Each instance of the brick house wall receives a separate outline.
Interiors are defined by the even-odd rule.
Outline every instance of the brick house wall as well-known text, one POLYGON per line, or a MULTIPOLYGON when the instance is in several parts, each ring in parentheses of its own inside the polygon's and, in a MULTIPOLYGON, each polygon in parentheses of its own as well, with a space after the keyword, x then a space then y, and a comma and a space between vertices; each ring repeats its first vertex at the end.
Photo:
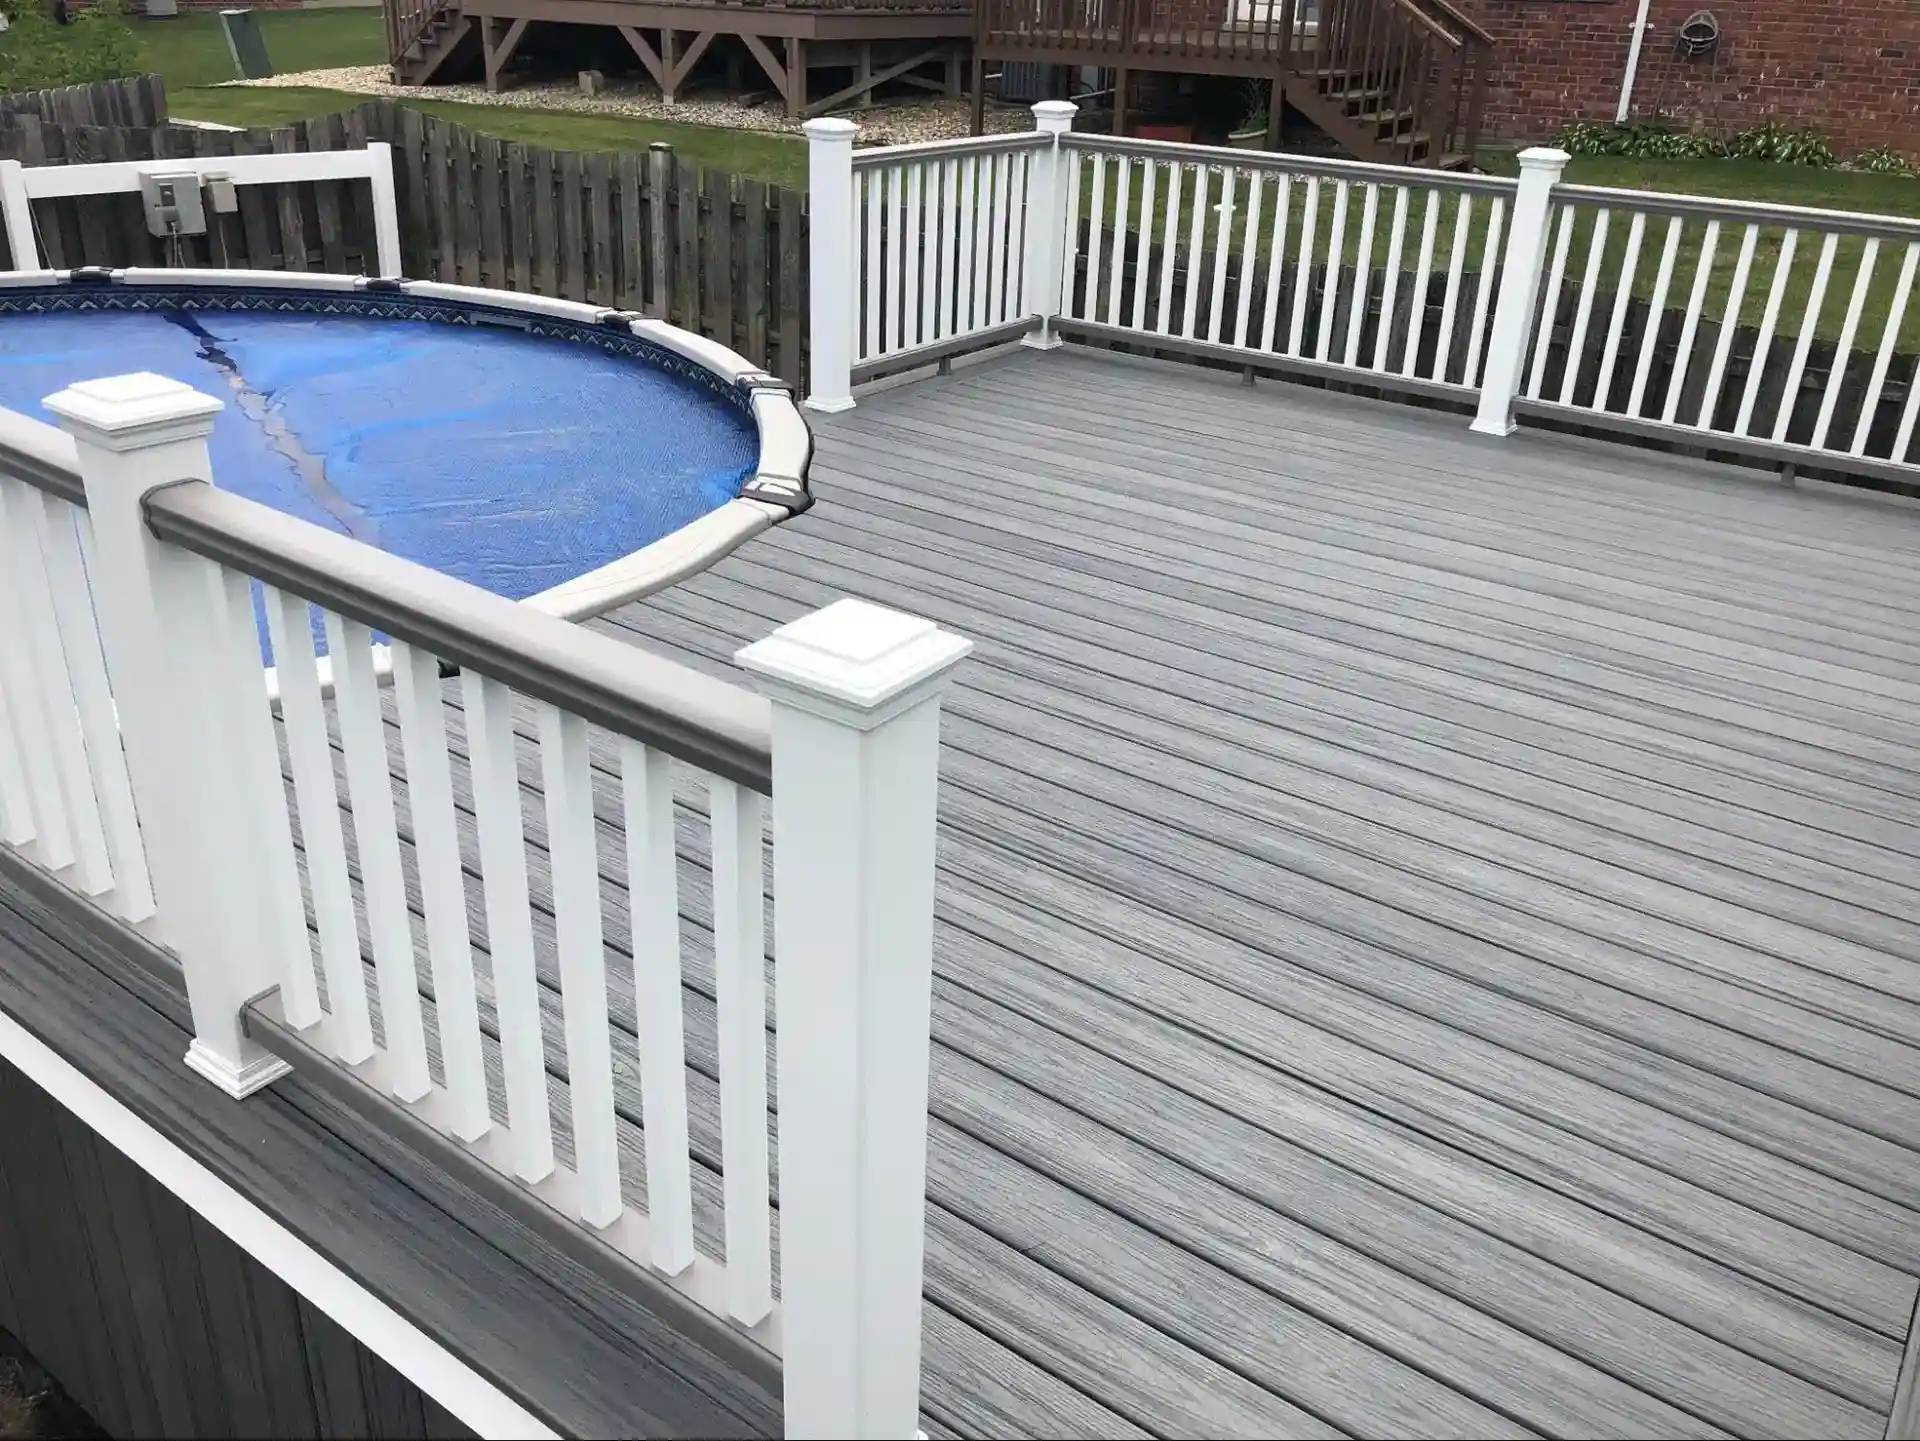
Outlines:
MULTIPOLYGON (((1633 97, 1632 120, 1660 116, 1726 134, 1769 119, 1821 130, 1843 156, 1882 143, 1920 156, 1920 0, 1653 0, 1633 97), (1721 25, 1718 51, 1709 59, 1676 59, 1675 42, 1683 21, 1703 8, 1713 13, 1721 25)), ((1544 141, 1569 119, 1613 120, 1628 53, 1637 0, 1460 0, 1497 41, 1498 53, 1486 114, 1490 135, 1518 141, 1544 141)))

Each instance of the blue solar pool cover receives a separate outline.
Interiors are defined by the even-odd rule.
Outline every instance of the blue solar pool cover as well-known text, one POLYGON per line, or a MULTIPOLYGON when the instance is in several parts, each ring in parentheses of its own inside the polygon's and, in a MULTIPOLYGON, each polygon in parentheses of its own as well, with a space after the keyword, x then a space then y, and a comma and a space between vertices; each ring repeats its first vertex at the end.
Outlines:
POLYGON ((499 327, 352 316, 165 309, 134 312, 65 311, 0 315, 0 406, 45 418, 40 399, 76 381, 147 370, 175 378, 226 401, 210 441, 216 484, 501 594, 523 599, 634 551, 733 499, 754 468, 758 442, 750 415, 710 385, 631 354, 609 354, 591 345, 499 327))

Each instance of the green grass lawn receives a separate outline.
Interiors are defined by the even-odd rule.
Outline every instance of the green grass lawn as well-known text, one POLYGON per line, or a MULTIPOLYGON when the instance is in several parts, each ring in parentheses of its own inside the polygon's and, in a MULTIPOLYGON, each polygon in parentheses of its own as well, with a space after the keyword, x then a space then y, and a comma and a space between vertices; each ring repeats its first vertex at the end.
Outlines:
MULTIPOLYGON (((788 187, 805 188, 808 157, 803 140, 793 136, 616 116, 592 116, 541 110, 409 99, 402 103, 486 135, 554 149, 586 152, 644 150, 657 141, 672 144, 677 154, 701 166, 788 187)), ((281 125, 355 106, 361 97, 325 89, 225 87, 170 94, 170 107, 177 116, 245 126, 281 125)))
MULTIPOLYGON (((795 137, 659 121, 422 100, 404 102, 484 134, 550 148, 580 151, 644 150, 654 142, 668 142, 681 155, 699 165, 787 186, 805 186, 807 161, 804 144, 795 137)), ((327 89, 238 87, 224 84, 234 75, 218 16, 199 11, 171 21, 136 21, 146 65, 165 79, 173 116, 256 128, 281 125, 356 106, 361 97, 327 89)), ((381 12, 375 8, 258 13, 270 59, 280 73, 384 63, 386 52, 381 12)))
MULTIPOLYGON (((261 11, 255 14, 270 58, 278 72, 377 64, 386 60, 382 10, 354 8, 304 11, 261 11)), ((195 87, 210 86, 237 78, 217 14, 206 12, 184 12, 174 19, 133 21, 141 45, 145 67, 165 80, 169 95, 195 87)))

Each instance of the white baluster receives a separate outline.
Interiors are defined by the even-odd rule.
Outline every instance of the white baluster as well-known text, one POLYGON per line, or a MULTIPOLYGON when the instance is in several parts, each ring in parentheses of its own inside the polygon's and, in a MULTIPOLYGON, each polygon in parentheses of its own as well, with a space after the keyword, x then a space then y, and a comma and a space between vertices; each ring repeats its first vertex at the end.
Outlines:
POLYGON ((1312 286, 1314 240, 1318 218, 1320 181, 1318 176, 1309 176, 1303 198, 1294 290, 1286 355, 1297 357, 1301 355, 1305 337, 1305 322, 1312 286))
POLYGON ((1811 288, 1771 437, 1777 443, 1785 441, 1793 418, 1813 343, 1817 333, 1839 240, 1838 232, 1828 232, 1825 236, 1818 256, 1811 288))
POLYGON ((810 227, 809 256, 810 391, 804 405, 821 412, 843 411, 853 405, 850 388, 857 314, 856 285, 859 261, 854 242, 852 147, 857 127, 842 118, 818 118, 803 125, 809 147, 810 227))
POLYGON ((969 643, 926 622, 856 601, 842 601, 783 628, 738 654, 773 699, 775 915, 786 1434, 796 1438, 897 1438, 913 1434, 918 1418, 934 862, 940 690, 969 643))
POLYGON ((1350 183, 1344 179, 1337 182, 1328 238, 1322 296, 1313 358, 1320 360, 1328 360, 1336 308, 1341 290, 1346 222, 1350 195, 1350 183))
POLYGON ((1610 317, 1600 370, 1593 399, 1593 409, 1604 410, 1612 387, 1626 318, 1631 306, 1633 290, 1644 239, 1646 216, 1636 211, 1631 217, 1625 251, 1616 284, 1615 300, 1610 317))
POLYGON ((1350 304, 1342 363, 1348 366, 1358 366, 1360 343, 1367 315, 1371 276, 1371 266, 1379 193, 1379 186, 1370 183, 1365 185, 1361 229, 1356 252, 1355 279, 1352 300, 1350 304))
POLYGON ((224 657, 207 561, 156 540, 147 526, 142 499, 156 488, 210 479, 206 439, 221 403, 164 377, 142 374, 76 384, 43 402, 75 438, 100 562, 90 576, 161 920, 182 961, 195 1032, 186 1064, 238 1099, 285 1073, 286 1065, 246 1037, 241 1018, 246 1004, 281 980, 282 962, 258 930, 253 908, 234 905, 235 890, 255 880, 257 806, 284 806, 284 794, 249 795, 231 759, 230 707, 265 702, 262 678, 254 674, 247 694, 234 690, 224 657))
POLYGON ((1587 354, 1586 343, 1592 312, 1599 287, 1611 212, 1603 207, 1596 211, 1589 237, 1587 259, 1576 304, 1574 324, 1568 348, 1568 359, 1563 371, 1558 399, 1561 405, 1573 404, 1583 360, 1587 354))
POLYGON ((1880 345, 1850 447, 1850 453, 1857 456, 1865 453, 1873 420, 1879 407, 1887 375, 1904 321, 1916 274, 1916 265, 1920 263, 1920 241, 1913 241, 1907 246, 1890 303, 1880 345))
MULTIPOLYGON (((1749 432, 1765 369, 1790 281, 1799 234, 1797 230, 1789 229, 1784 233, 1752 358, 1749 363, 1748 377, 1734 428, 1735 435, 1746 436, 1749 432)), ((1655 298, 1656 307, 1664 296, 1655 298)))
POLYGON ((151 882, 93 603, 86 553, 90 546, 91 524, 85 512, 47 493, 41 493, 35 521, 48 573, 62 647, 65 652, 108 849, 118 913, 131 923, 155 914, 151 882))
POLYGON ((1666 309, 1666 298, 1669 292, 1684 228, 1683 217, 1675 216, 1670 220, 1642 338, 1627 411, 1629 415, 1640 416, 1666 309))
POLYGON ((1388 371, 1398 286, 1401 276, 1409 194, 1406 186, 1396 187, 1384 278, 1381 317, 1377 330, 1371 368, 1382 373, 1388 371))
MULTIPOLYGON (((1076 315, 1097 317, 1105 220, 1106 155, 1095 151, 1090 168, 1091 206, 1088 229, 1086 274, 1083 291, 1077 303, 1070 297, 1074 287, 1069 283, 1068 311, 1076 315)), ((1124 249, 1124 218, 1116 216, 1114 249, 1116 253, 1124 249)))
POLYGON ((474 958, 467 915, 465 883, 455 820, 443 695, 436 659, 398 640, 391 644, 391 661, 438 1022, 450 1128, 459 1140, 474 1141, 491 1126, 474 976, 474 958))
POLYGON ((1477 384, 1480 376, 1483 347, 1487 339, 1487 316, 1496 281, 1500 259, 1505 207, 1505 198, 1496 194, 1491 203, 1484 240, 1480 271, 1476 284, 1469 333, 1469 343, 1462 380, 1469 385, 1477 384))
POLYGON ((372 636, 367 627, 327 611, 324 620, 358 858, 381 1005, 385 1047, 395 1096, 404 1101, 420 1100, 430 1088, 419 999, 416 961, 401 862, 386 739, 372 657, 372 636))
POLYGON ((327 981, 329 1032, 336 1057, 349 1065, 362 1063, 373 1054, 373 1040, 330 741, 314 652, 311 607, 307 602, 268 587, 264 599, 280 697, 280 711, 293 777, 322 966, 327 981))
POLYGON ((45 739, 43 771, 28 778, 39 783, 35 804, 44 804, 58 826, 43 826, 43 833, 64 834, 69 847, 63 860, 51 846, 45 859, 52 866, 73 865, 75 882, 86 895, 101 895, 112 887, 112 873, 77 708, 35 520, 40 511, 38 494, 22 482, 0 479, 0 588, 9 592, 0 609, 12 613, 8 641, 18 702, 45 739))
POLYGON ((1404 376, 1413 376, 1416 372, 1419 356, 1419 345, 1424 327, 1427 298, 1431 281, 1431 269, 1437 234, 1437 227, 1442 205, 1442 193, 1437 190, 1429 190, 1415 272, 1415 287, 1410 310, 1408 333, 1400 373, 1404 376))
MULTIPOLYGON (((1514 429, 1512 409, 1534 333, 1535 311, 1546 254, 1548 223, 1553 189, 1570 157, 1562 150, 1535 148, 1519 153, 1520 177, 1515 194, 1492 329, 1480 383, 1480 400, 1472 429, 1483 434, 1506 435, 1514 429)), ((1542 321, 1540 343, 1544 345, 1551 316, 1542 321)), ((1445 366, 1446 347, 1443 339, 1440 366, 1445 366)))
POLYGON ((693 1227, 680 942, 671 762, 665 754, 623 739, 621 759, 629 895, 632 914, 635 991, 649 1213, 655 1267, 670 1275, 684 1271, 695 1258, 693 1227))
POLYGON ((540 994, 533 948, 515 735, 512 723, 510 691, 467 668, 461 678, 500 1043, 515 1173, 525 1182, 538 1182, 554 1170, 550 1109, 541 1025, 540 994))
POLYGON ((539 707, 539 731, 571 1102, 582 1221, 597 1227, 610 1226, 622 1210, 596 834, 587 723, 544 702, 539 707))
POLYGON ((1247 348, 1251 303, 1260 248, 1260 224, 1262 217, 1263 175, 1255 170, 1248 177, 1246 212, 1240 242, 1233 344, 1239 348, 1247 348))
POLYGON ((1732 346, 1739 324, 1759 234, 1759 226, 1750 224, 1746 227, 1739 252, 1720 331, 1710 365, 1706 386, 1696 423, 1700 428, 1710 428, 1717 407, 1732 346))
POLYGON ((1872 281, 1880 246, 1879 237, 1868 237, 1860 260, 1855 283, 1846 312, 1810 444, 1817 450, 1825 447, 1847 370, 1853 357, 1853 349, 1865 303, 1872 281))
POLYGON ((1670 376, 1661 418, 1664 423, 1673 423, 1677 414, 1711 276, 1721 225, 1718 220, 1711 220, 1706 226, 1694 281, 1685 312, 1673 370, 1670 376))
POLYGON ((708 783, 711 824, 719 1077, 721 1097, 728 1314, 750 1326, 764 1318, 772 1306, 766 1069, 766 1011, 761 797, 727 779, 711 778, 708 783))
POLYGON ((235 879, 235 905, 257 907, 256 926, 278 964, 283 1013, 288 1023, 301 1028, 318 1022, 321 1010, 280 760, 265 683, 264 665, 250 579, 234 570, 211 567, 209 578, 216 588, 212 606, 221 629, 222 659, 229 670, 228 682, 241 704, 235 705, 228 730, 229 760, 247 795, 260 798, 253 811, 258 820, 253 846, 254 876, 235 879))
POLYGON ((1111 252, 1106 323, 1115 326, 1121 325, 1122 288, 1125 278, 1125 264, 1128 236, 1134 232, 1133 213, 1130 207, 1130 187, 1133 165, 1131 157, 1118 157, 1117 172, 1117 189, 1115 206, 1116 226, 1115 241, 1111 252))

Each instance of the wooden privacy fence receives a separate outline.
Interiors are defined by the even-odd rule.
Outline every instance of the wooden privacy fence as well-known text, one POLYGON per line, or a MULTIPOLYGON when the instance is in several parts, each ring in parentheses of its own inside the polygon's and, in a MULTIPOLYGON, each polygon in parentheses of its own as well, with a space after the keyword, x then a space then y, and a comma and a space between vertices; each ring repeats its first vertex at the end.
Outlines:
POLYGON ((147 128, 167 123, 168 116, 164 82, 159 75, 143 75, 44 90, 0 94, 0 117, 31 115, 46 121, 72 125, 104 125, 147 128))
MULTIPOLYGON (((137 128, 57 124, 24 114, 0 118, 0 156, 29 166, 355 148, 374 140, 392 143, 406 276, 534 293, 646 312, 719 341, 797 385, 804 380, 807 226, 805 197, 797 192, 697 168, 659 145, 648 152, 565 153, 499 140, 387 101, 273 130, 214 131, 173 127, 137 128)), ((372 272, 375 268, 372 207, 362 188, 340 181, 243 188, 237 214, 209 215, 208 235, 169 240, 148 235, 138 196, 125 194, 37 200, 32 213, 43 256, 50 267, 155 265, 372 272)))

